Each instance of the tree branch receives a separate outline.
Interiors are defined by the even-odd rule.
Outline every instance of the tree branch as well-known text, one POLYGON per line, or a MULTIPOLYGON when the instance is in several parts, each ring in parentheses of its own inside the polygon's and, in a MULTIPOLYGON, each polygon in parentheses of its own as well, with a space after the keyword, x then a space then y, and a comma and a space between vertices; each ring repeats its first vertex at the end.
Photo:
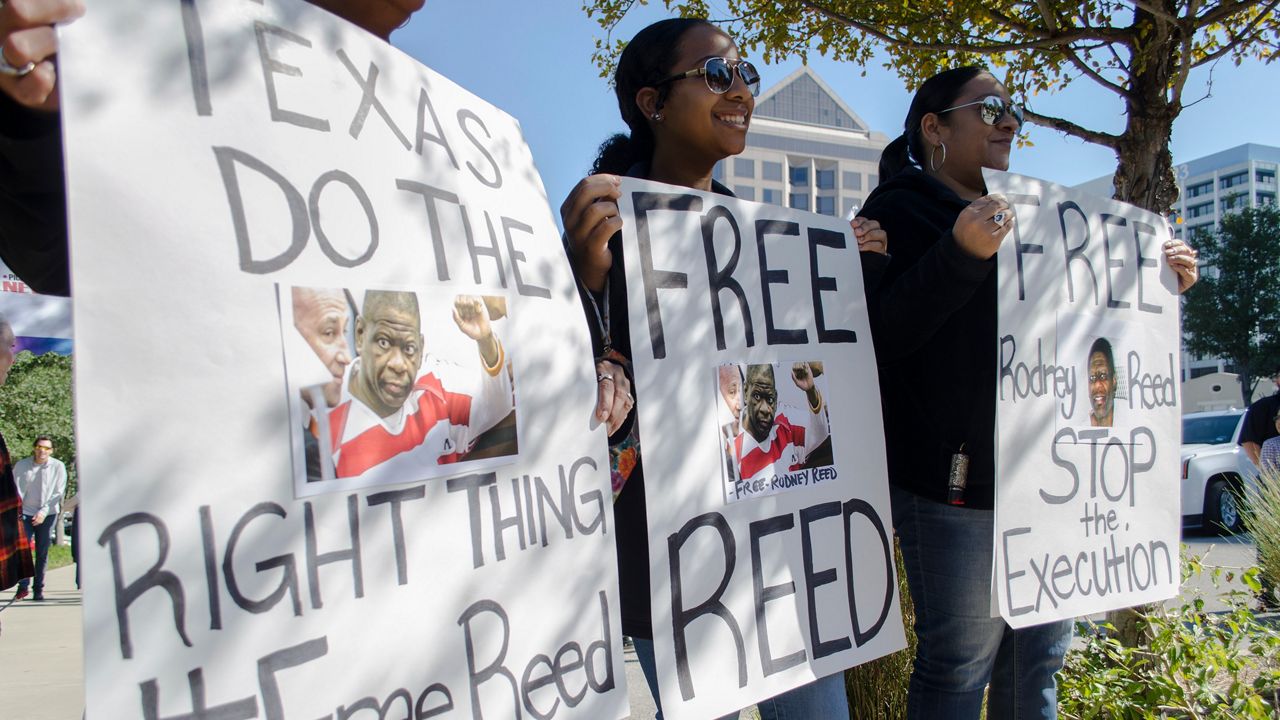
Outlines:
POLYGON ((1181 18, 1167 13, 1164 9, 1144 0, 1132 0, 1133 4, 1144 11, 1167 22, 1180 25, 1185 21, 1194 18, 1194 12, 1189 12, 1188 18, 1181 18))
POLYGON ((960 43, 936 43, 920 42, 907 37, 897 37, 878 27, 834 11, 813 0, 800 0, 801 6, 831 20, 847 25, 883 42, 910 50, 944 52, 963 52, 981 54, 992 54, 1042 48, 1058 48, 1082 40, 1122 41, 1123 37, 1110 28, 1080 27, 1058 35, 1048 34, 1039 39, 1025 42, 982 44, 960 43))
POLYGON ((1126 89, 1105 79, 1101 74, 1091 68, 1072 50, 1068 49, 1064 53, 1070 62, 1089 78, 1102 87, 1111 91, 1123 99, 1130 100, 1130 95, 1126 89))
POLYGON ((1215 60, 1227 54, 1242 44, 1246 44, 1257 38, 1257 34, 1260 30, 1259 25, 1263 19, 1267 18, 1276 8, 1280 0, 1271 0, 1261 12, 1243 28, 1239 34, 1229 32, 1231 40, 1220 49, 1195 62, 1193 67, 1198 67, 1215 60), (1253 38, 1247 37, 1254 34, 1253 38))
MULTIPOLYGON (((1240 0, 1236 2, 1226 2, 1207 12, 1202 15, 1189 18, 1196 29, 1219 23, 1234 15, 1257 5, 1256 0, 1240 0)), ((1258 17, 1265 17, 1268 12, 1261 12, 1258 17)), ((1272 2, 1271 9, 1276 5, 1272 2)))
MULTIPOLYGON (((1181 54, 1171 97, 1171 106, 1180 107, 1183 91, 1192 66, 1191 56, 1194 38, 1194 29, 1189 30, 1184 25, 1178 24, 1182 35, 1180 43, 1181 47, 1181 54)), ((1198 0, 1189 0, 1188 7, 1188 15, 1193 17, 1198 10, 1198 0)))
POLYGON ((1114 149, 1118 147, 1120 136, 1112 134, 1089 130, 1079 125, 1064 119, 1040 114, 1029 109, 1024 108, 1026 118, 1035 124, 1055 130, 1091 143, 1114 149))

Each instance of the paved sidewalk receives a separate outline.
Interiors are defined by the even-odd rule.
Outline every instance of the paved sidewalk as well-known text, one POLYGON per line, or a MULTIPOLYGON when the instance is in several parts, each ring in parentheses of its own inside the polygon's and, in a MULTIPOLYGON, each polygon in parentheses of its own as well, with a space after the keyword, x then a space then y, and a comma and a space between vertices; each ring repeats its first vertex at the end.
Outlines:
MULTIPOLYGON (((74 587, 74 565, 46 572, 45 601, 36 602, 26 599, 12 604, 0 612, 0 703, 0 716, 7 720, 79 720, 83 714, 82 606, 80 591, 74 587)), ((0 593, 0 608, 12 600, 14 589, 0 593)))

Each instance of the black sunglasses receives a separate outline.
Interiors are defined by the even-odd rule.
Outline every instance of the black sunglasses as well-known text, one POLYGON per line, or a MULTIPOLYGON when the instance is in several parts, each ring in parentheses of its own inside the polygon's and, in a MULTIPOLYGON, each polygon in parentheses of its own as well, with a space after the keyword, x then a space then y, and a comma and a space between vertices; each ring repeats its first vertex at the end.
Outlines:
POLYGON ((1016 122, 1020 131, 1024 123, 1024 113, 1021 106, 1005 100, 998 96, 990 95, 974 101, 958 105, 939 111, 937 115, 955 110, 976 105, 980 106, 980 116, 984 123, 993 126, 1000 122, 1007 112, 1016 122))
POLYGON ((760 75, 754 65, 744 59, 735 61, 724 57, 713 57, 707 59, 702 67, 676 74, 655 83, 656 86, 682 79, 699 76, 704 76, 708 89, 717 94, 723 94, 729 91, 733 84, 733 74, 735 70, 753 96, 758 95, 760 87, 760 75))

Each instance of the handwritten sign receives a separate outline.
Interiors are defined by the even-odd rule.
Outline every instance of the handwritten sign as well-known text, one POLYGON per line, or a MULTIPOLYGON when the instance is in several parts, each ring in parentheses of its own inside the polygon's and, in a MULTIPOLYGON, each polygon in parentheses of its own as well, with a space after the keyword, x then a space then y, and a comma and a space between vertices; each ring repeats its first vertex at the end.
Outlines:
POLYGON ((676 719, 714 717, 906 646, 897 597, 878 383, 856 243, 842 220, 675 187, 624 178, 620 197, 640 429, 644 454, 655 650, 664 715, 676 719))
POLYGON ((1017 216, 1016 228, 999 249, 999 375, 997 401, 998 463, 994 584, 1001 614, 1014 628, 1174 597, 1179 587, 1180 502, 1177 483, 1180 437, 1179 307, 1174 273, 1163 260, 1163 243, 1172 236, 1165 219, 1129 205, 1011 174, 987 173, 988 190, 1006 194, 1017 216))
POLYGON ((87 707, 119 717, 318 718, 617 718, 627 716, 604 431, 593 424, 595 378, 573 281, 533 162, 515 120, 373 37, 307 4, 287 0, 158 3, 126 0, 104 5, 65 30, 63 69, 77 343, 77 415, 83 493, 87 707))

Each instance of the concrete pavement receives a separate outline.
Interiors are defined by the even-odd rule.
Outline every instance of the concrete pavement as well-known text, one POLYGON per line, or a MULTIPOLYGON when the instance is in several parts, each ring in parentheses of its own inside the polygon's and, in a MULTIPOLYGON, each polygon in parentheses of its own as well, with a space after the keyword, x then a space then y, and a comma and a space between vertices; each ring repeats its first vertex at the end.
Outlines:
MULTIPOLYGON (((74 587, 74 565, 46 572, 45 601, 35 602, 28 599, 11 604, 0 613, 0 707, 0 716, 6 720, 78 720, 83 714, 82 604, 80 591, 74 587)), ((11 601, 15 590, 11 589, 0 595, 0 608, 11 601)))
MULTIPOLYGON (((51 571, 46 576, 45 601, 40 603, 24 600, 10 605, 0 613, 0 706, 0 717, 4 720, 77 720, 83 716, 82 607, 80 592, 74 587, 74 567, 70 566, 51 571)), ((1183 538, 1191 553, 1205 557, 1206 564, 1236 568, 1249 567, 1254 561, 1254 547, 1247 537, 1223 538, 1187 533, 1183 538)), ((625 651, 625 663, 633 720, 646 720, 654 717, 655 708, 634 653, 628 645, 625 651)), ((1210 609, 1220 609, 1224 604, 1212 598, 1214 594, 1207 580, 1193 581, 1183 588, 1184 597, 1198 590, 1210 597, 1210 609)), ((9 602, 14 591, 10 590, 0 595, 0 607, 9 602)), ((749 710, 742 717, 754 717, 749 710)))

